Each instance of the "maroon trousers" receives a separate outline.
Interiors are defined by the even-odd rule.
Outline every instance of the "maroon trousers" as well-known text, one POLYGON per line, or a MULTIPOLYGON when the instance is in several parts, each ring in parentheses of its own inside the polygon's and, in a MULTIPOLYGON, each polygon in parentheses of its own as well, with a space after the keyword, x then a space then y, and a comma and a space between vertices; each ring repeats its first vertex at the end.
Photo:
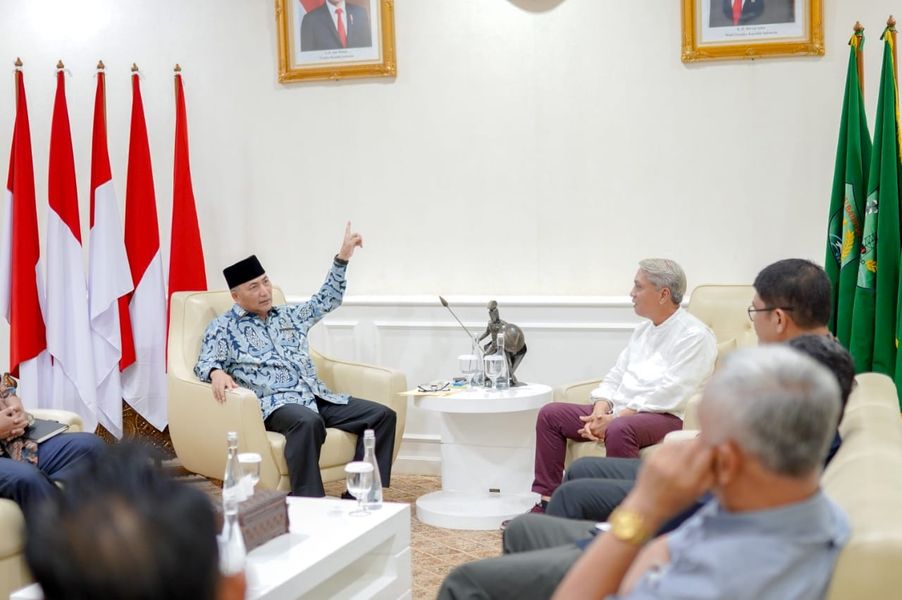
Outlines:
MULTIPOLYGON (((539 413, 536 425, 535 475, 532 491, 548 497, 562 482, 567 440, 587 441, 577 433, 585 425, 578 417, 591 415, 594 404, 577 404, 553 402, 543 406, 539 413)), ((608 426, 605 436, 606 457, 639 458, 639 449, 660 442, 668 432, 682 429, 682 420, 670 413, 643 413, 615 418, 608 426)))

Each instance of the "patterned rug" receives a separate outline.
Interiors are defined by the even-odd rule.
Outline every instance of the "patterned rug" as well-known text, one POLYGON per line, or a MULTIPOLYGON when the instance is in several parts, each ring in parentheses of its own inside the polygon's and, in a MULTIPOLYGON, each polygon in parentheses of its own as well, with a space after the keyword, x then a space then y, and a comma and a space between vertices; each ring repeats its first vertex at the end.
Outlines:
MULTIPOLYGON (((459 564, 483 558, 498 556, 501 550, 501 530, 487 531, 469 531, 441 529, 423 524, 416 517, 415 501, 419 496, 441 489, 440 477, 405 475, 392 475, 392 487, 384 489, 384 500, 392 502, 403 502, 411 504, 411 531, 412 593, 414 600, 434 599, 443 580, 449 571, 459 564)), ((325 484, 326 495, 339 496, 344 490, 344 481, 325 484)))

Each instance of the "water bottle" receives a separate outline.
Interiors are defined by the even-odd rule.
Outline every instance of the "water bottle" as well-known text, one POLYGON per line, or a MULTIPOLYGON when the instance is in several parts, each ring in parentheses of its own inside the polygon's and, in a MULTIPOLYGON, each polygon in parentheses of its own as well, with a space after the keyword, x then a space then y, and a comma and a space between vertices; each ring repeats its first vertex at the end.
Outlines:
POLYGON ((363 461, 373 465, 373 484, 366 498, 364 503, 367 509, 372 510, 381 508, 383 499, 383 495, 379 468, 375 454, 375 435, 373 429, 367 429, 364 433, 364 454, 363 461))
POLYGON ((497 389, 509 389, 509 376, 507 364, 507 359, 505 351, 505 336, 503 331, 499 331, 496 337, 497 354, 503 358, 503 365, 502 372, 497 381, 497 389))
POLYGON ((235 574, 244 570, 246 550, 238 519, 239 503, 244 499, 240 479, 240 468, 238 458, 238 444, 236 432, 227 432, 228 457, 223 480, 222 494, 223 510, 223 529, 219 539, 220 559, 220 571, 225 574, 235 574))

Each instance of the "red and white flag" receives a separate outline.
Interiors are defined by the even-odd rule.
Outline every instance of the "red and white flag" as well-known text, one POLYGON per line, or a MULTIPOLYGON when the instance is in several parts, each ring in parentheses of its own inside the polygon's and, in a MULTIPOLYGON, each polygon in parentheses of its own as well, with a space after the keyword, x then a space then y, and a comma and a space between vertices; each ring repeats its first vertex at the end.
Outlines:
POLYGON ((123 356, 123 347, 128 348, 130 356, 128 365, 134 362, 134 348, 127 308, 127 295, 133 288, 123 237, 121 221, 112 180, 107 141, 105 114, 105 74, 101 68, 97 74, 92 143, 90 229, 89 294, 90 317, 97 395, 98 419, 105 429, 119 439, 122 434, 122 393, 119 363, 123 356), (119 298, 125 298, 126 306, 123 317, 129 325, 124 328, 120 326, 119 298))
POLYGON ((122 372, 123 395, 126 401, 142 416, 157 429, 163 430, 167 424, 165 359, 166 317, 166 292, 163 276, 151 160, 138 74, 132 73, 133 100, 127 174, 124 236, 130 270, 135 289, 129 296, 128 305, 135 348, 135 362, 122 372))
POLYGON ((176 114, 173 185, 173 198, 169 276, 169 291, 168 296, 170 300, 173 293, 180 291, 207 290, 205 270, 203 250, 197 216, 190 169, 187 119, 182 77, 178 71, 175 76, 176 114))
POLYGON ((23 74, 18 67, 16 73, 16 117, 11 148, 2 234, 0 234, 0 314, 4 315, 10 326, 10 373, 20 378, 20 396, 27 407, 37 407, 47 403, 45 392, 49 389, 49 360, 46 351, 46 334, 42 308, 43 297, 39 262, 40 256, 31 141, 23 74))
POLYGON ((57 71, 57 87, 51 125, 48 178, 47 246, 46 321, 47 349, 53 359, 53 406, 80 414, 86 431, 94 431, 97 425, 95 376, 92 357, 90 324, 82 245, 73 149, 65 92, 65 73, 60 67, 57 71))

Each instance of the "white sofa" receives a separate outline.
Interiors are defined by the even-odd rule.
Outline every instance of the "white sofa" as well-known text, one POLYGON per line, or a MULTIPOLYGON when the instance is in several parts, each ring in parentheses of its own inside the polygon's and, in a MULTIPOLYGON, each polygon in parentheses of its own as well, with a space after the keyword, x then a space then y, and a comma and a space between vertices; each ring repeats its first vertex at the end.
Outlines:
POLYGON ((825 492, 846 510, 852 529, 852 537, 839 556, 828 594, 830 600, 886 599, 899 597, 902 592, 902 422, 895 385, 888 376, 866 372, 856 378, 858 384, 851 396, 839 430, 844 442, 822 476, 822 485, 825 492))

